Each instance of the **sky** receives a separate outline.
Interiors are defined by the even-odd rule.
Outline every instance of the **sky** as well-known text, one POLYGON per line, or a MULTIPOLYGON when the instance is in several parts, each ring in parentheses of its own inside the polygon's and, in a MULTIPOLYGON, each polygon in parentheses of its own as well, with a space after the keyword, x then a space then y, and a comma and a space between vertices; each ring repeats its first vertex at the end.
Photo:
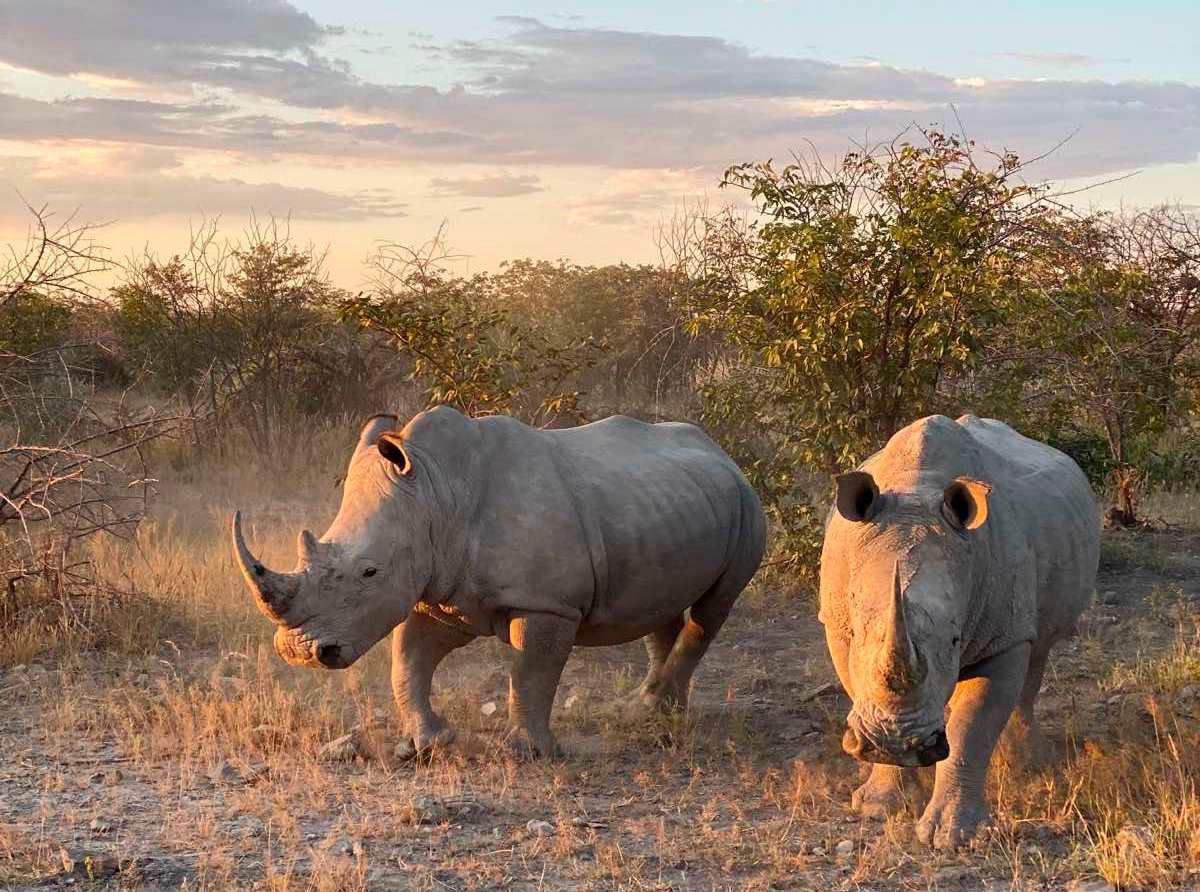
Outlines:
POLYGON ((961 129, 980 145, 1033 157, 1060 146, 1031 171, 1071 188, 1100 183, 1073 198, 1102 208, 1171 202, 1200 206, 1200 5, 1192 0, 1009 2, 1002 4, 772 0, 609 0, 600 4, 529 0, 514 6, 476 0, 0 0, 0 243, 21 239, 29 218, 23 202, 103 225, 99 239, 119 257, 182 250, 193 227, 213 218, 233 236, 254 216, 288 218, 293 236, 327 250, 331 273, 348 288, 364 280, 363 260, 383 241, 418 244, 444 224, 463 271, 492 268, 508 257, 567 258, 586 263, 655 260, 655 229, 669 215, 698 201, 717 206, 735 197, 716 187, 727 165, 812 151, 831 159, 857 142, 885 141, 912 125, 961 129))

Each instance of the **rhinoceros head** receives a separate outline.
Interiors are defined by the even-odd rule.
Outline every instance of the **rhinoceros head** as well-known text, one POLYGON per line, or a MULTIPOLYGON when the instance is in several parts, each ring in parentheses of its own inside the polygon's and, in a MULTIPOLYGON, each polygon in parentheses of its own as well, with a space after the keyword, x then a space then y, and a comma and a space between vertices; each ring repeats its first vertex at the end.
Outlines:
POLYGON ((345 669, 405 618, 427 587, 431 573, 430 515, 420 494, 418 475, 401 435, 394 433, 395 416, 375 416, 364 426, 345 478, 340 509, 331 526, 318 541, 307 529, 298 534, 298 563, 292 573, 277 572, 264 566, 251 552, 242 533, 240 511, 234 514, 232 530, 235 558, 261 611, 278 626, 273 642, 279 655, 291 664, 345 669))
POLYGON ((853 703, 842 748, 860 760, 906 766, 927 766, 948 757, 944 711, 960 675, 961 635, 968 618, 973 570, 967 553, 976 530, 986 522, 990 485, 960 477, 943 488, 919 486, 911 490, 880 493, 870 474, 858 470, 838 477, 837 512, 854 525, 850 534, 856 536, 848 579, 850 634, 848 665, 853 703))

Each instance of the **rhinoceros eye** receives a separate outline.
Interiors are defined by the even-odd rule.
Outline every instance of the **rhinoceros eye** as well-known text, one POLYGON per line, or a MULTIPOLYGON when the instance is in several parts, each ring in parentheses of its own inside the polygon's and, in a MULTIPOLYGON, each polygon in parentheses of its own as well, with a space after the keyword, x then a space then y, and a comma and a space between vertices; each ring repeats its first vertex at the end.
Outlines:
POLYGON ((363 571, 362 576, 368 578, 374 576, 377 572, 377 568, 372 567, 368 567, 363 571))

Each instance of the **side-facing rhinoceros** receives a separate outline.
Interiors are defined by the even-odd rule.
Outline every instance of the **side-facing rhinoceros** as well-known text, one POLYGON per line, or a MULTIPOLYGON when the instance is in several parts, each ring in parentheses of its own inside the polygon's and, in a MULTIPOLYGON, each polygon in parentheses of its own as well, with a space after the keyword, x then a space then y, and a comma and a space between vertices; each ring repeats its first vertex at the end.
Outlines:
POLYGON ((697 427, 680 423, 649 424, 619 416, 568 430, 536 430, 508 417, 471 418, 442 406, 418 415, 400 432, 395 416, 376 416, 366 423, 349 464, 339 513, 320 541, 305 529, 299 536, 299 566, 289 574, 266 569, 244 542, 238 513, 232 522, 236 558, 262 612, 277 624, 274 647, 289 664, 346 668, 393 629, 393 689, 412 752, 450 741, 454 733, 430 707, 431 678, 444 656, 478 636, 496 635, 515 649, 509 696, 510 742, 523 753, 549 755, 557 750, 548 720, 560 676, 573 645, 613 645, 644 637, 651 664, 637 695, 643 705, 684 707, 693 671, 760 563, 765 545, 765 519, 757 496, 733 461, 697 427))
POLYGON ((984 789, 990 756, 1007 722, 1028 753, 1036 743, 1033 710, 1051 645, 1070 634, 1092 595, 1099 554, 1099 515, 1089 484, 1077 465, 1062 452, 1022 436, 1001 422, 967 415, 956 421, 933 415, 906 426, 857 470, 837 476, 836 502, 827 524, 821 563, 820 616, 836 670, 853 703, 842 747, 855 758, 874 763, 869 779, 854 793, 854 806, 867 814, 882 815, 903 805, 902 768, 937 764, 933 794, 918 824, 918 838, 939 847, 954 847, 970 840, 988 815, 984 789))

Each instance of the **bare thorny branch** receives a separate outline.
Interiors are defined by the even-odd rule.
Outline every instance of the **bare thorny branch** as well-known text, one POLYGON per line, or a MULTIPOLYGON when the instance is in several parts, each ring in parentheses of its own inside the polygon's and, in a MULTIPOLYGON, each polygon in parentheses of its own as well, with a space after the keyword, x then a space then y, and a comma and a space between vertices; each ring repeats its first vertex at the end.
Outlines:
MULTIPOLYGON (((175 430, 182 419, 147 409, 136 411, 127 406, 127 393, 105 399, 98 394, 92 365, 101 347, 90 339, 72 339, 66 342, 22 352, 0 344, 0 573, 7 587, 0 591, 0 615, 11 615, 20 585, 35 586, 64 604, 73 593, 94 589, 95 579, 87 555, 78 551, 79 544, 99 534, 129 535, 144 515, 151 484, 145 461, 145 446, 175 430)), ((79 304, 93 301, 92 277, 111 265, 93 239, 94 227, 70 218, 56 225, 47 210, 28 206, 32 219, 24 245, 8 245, 0 272, 0 309, 18 301, 45 299, 79 304)))

